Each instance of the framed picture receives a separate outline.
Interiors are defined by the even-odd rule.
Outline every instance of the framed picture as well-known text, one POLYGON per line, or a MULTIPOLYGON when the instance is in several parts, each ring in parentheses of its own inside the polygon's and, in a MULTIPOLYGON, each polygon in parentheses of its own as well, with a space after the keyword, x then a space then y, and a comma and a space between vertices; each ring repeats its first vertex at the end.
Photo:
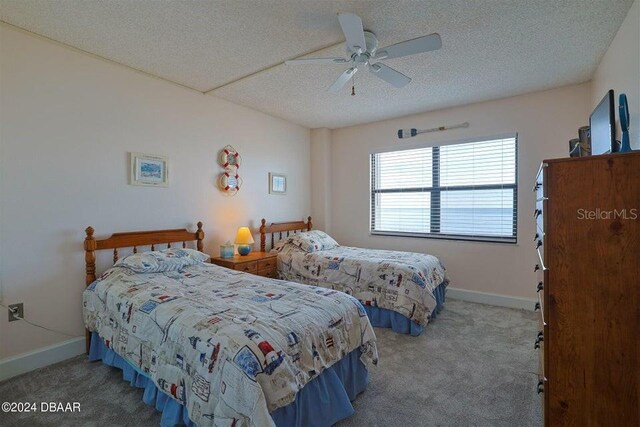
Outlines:
POLYGON ((165 157, 154 155, 132 152, 130 155, 130 185, 168 187, 168 159, 165 157))
POLYGON ((269 194, 275 194, 282 195, 286 194, 287 188, 287 179, 286 175, 277 173, 269 173, 269 194))

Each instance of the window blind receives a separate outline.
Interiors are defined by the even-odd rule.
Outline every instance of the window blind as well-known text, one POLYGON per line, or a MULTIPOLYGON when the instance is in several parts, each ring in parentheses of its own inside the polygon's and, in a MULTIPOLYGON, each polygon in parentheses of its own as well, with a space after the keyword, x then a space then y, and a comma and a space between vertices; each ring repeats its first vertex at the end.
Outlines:
POLYGON ((371 234, 378 234, 506 242, 515 243, 517 238, 517 136, 439 146, 398 150, 371 154, 371 234))

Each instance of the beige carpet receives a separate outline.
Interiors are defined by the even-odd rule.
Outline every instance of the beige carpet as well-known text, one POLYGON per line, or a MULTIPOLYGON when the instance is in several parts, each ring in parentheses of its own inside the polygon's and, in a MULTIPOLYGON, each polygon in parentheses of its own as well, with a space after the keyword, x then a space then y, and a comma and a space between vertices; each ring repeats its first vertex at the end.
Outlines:
MULTIPOLYGON (((436 320, 417 338, 397 334, 385 329, 377 329, 380 364, 370 370, 371 381, 368 388, 354 403, 356 414, 338 425, 340 426, 541 426, 541 401, 535 391, 537 380, 537 354, 533 347, 537 324, 535 313, 450 300, 436 320)), ((97 363, 88 363, 83 355, 0 383, 0 401, 33 402, 81 402, 81 412, 69 414, 0 414, 0 426, 17 426, 63 425, 68 426, 159 426, 160 414, 142 402, 142 390, 130 387, 122 378, 120 370, 97 363)))

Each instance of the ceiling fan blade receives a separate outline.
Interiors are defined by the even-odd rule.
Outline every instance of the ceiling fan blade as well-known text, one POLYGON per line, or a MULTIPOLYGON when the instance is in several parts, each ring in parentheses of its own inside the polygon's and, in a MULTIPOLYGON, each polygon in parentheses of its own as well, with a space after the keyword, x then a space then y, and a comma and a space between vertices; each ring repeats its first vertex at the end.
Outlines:
POLYGON ((411 82, 411 78, 381 63, 377 63, 375 64, 371 64, 369 68, 371 73, 383 80, 398 88, 404 87, 406 85, 411 82))
POLYGON ((429 35, 420 37, 395 44, 378 50, 375 55, 375 59, 388 59, 395 58, 427 52, 440 49, 442 45, 440 34, 434 33, 429 35))
POLYGON ((342 64, 350 62, 343 58, 308 58, 304 59, 296 59, 284 61, 287 66, 288 65, 323 64, 342 64))
POLYGON ((353 76, 359 69, 356 67, 352 67, 341 74, 335 82, 330 86, 329 91, 334 93, 338 93, 344 86, 353 76))
POLYGON ((351 13, 338 13, 338 19, 346 39, 347 45, 350 51, 352 51, 360 53, 366 51, 366 45, 361 17, 351 13))

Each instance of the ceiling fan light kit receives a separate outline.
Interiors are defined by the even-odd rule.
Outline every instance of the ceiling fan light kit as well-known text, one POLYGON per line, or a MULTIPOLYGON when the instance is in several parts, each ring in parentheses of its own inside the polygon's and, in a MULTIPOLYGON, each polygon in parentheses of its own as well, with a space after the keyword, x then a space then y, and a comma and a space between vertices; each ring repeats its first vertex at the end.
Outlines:
POLYGON ((346 40, 346 49, 350 59, 340 58, 317 58, 297 59, 285 61, 286 65, 313 64, 323 65, 330 64, 353 64, 350 68, 343 72, 329 88, 329 92, 338 93, 345 85, 360 69, 368 68, 371 74, 398 88, 402 88, 411 82, 411 78, 388 66, 380 61, 423 53, 440 49, 442 45, 440 35, 435 33, 394 44, 378 50, 378 39, 374 33, 363 29, 361 17, 351 13, 338 13, 338 19, 346 40))

